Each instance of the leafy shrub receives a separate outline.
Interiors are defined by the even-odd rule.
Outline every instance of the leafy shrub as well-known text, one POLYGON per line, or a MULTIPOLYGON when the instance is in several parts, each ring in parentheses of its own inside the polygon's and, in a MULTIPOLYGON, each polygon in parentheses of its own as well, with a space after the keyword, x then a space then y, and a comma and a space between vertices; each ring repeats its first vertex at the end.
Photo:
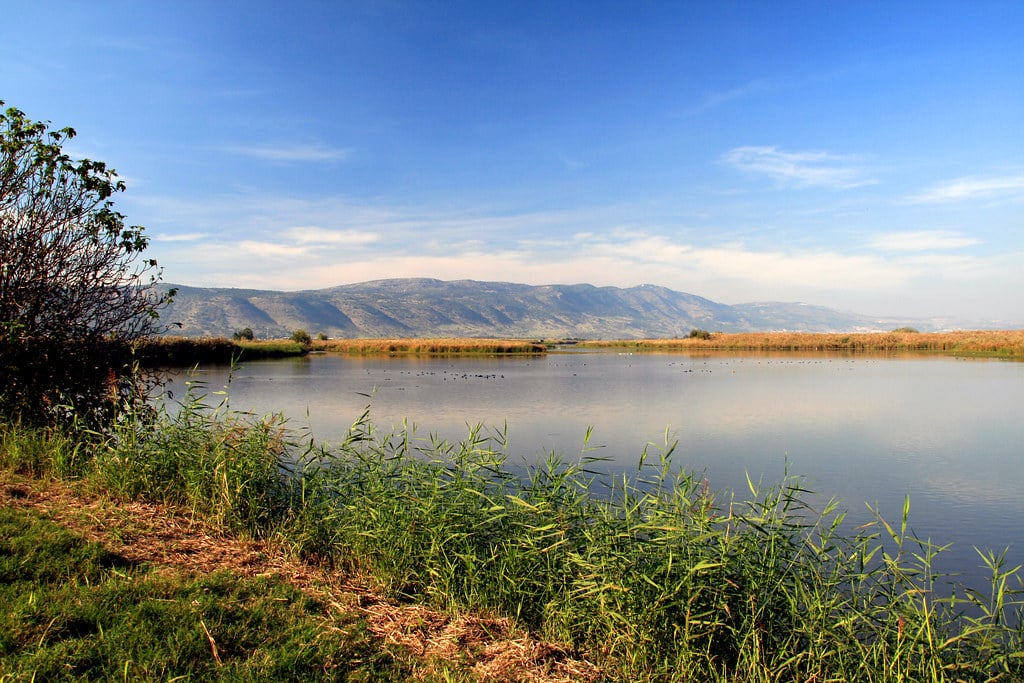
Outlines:
POLYGON ((174 289, 162 294, 155 288, 160 274, 155 260, 138 258, 148 245, 143 226, 126 226, 123 215, 113 209, 112 195, 125 189, 124 183, 105 163, 86 159, 73 161, 62 148, 76 133, 71 127, 50 131, 48 122, 32 122, 19 109, 0 110, 0 387, 0 416, 35 424, 75 424, 92 428, 105 426, 126 404, 143 405, 151 380, 138 372, 133 354, 136 343, 160 331, 158 311, 173 298, 174 289))

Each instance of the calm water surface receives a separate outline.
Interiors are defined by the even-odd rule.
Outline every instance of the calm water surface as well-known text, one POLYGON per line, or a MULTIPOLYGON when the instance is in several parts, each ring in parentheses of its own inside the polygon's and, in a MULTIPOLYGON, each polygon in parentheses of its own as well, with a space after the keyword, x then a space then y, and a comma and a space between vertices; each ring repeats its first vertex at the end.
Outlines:
MULTIPOLYGON (((634 470, 644 445, 679 442, 673 460, 681 467, 704 473, 713 489, 746 491, 746 477, 776 484, 788 470, 825 497, 839 497, 855 522, 870 519, 865 503, 876 504, 891 521, 898 521, 905 494, 911 494, 911 525, 919 537, 954 543, 939 567, 975 576, 979 560, 971 546, 1000 549, 1010 544, 1012 560, 1024 562, 1024 462, 1024 363, 938 358, 648 354, 578 352, 519 358, 357 358, 333 355, 248 363, 233 373, 228 390, 231 409, 288 415, 294 428, 308 428, 319 440, 338 441, 367 405, 378 428, 400 427, 405 419, 426 439, 432 433, 455 441, 466 435, 468 425, 506 426, 511 461, 533 461, 552 450, 571 457, 580 454, 588 427, 594 427, 590 454, 610 458, 609 469, 634 470)), ((228 386, 227 368, 207 368, 195 377, 211 392, 228 386)))

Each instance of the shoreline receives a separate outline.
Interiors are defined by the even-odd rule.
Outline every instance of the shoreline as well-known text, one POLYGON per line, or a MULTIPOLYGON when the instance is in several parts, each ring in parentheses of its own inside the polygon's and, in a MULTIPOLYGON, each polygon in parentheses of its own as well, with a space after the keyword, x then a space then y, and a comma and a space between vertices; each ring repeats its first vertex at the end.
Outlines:
POLYGON ((138 347, 137 356, 141 364, 148 367, 193 365, 303 356, 310 353, 332 353, 386 356, 415 355, 453 356, 468 355, 538 355, 566 348, 586 350, 625 349, 635 352, 803 352, 898 353, 1024 360, 1024 330, 997 331, 824 333, 787 332, 710 333, 705 337, 603 340, 561 339, 417 338, 364 338, 313 340, 307 345, 287 339, 247 341, 237 341, 226 338, 196 338, 165 336, 145 341, 138 347))

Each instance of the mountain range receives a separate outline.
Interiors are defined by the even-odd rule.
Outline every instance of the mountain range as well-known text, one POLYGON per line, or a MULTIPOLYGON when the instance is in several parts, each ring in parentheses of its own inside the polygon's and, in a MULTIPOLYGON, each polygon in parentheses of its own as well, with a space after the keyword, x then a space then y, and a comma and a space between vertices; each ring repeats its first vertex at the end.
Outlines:
POLYGON ((178 289, 172 304, 161 313, 161 319, 171 326, 168 334, 188 336, 228 336, 248 326, 258 338, 284 338, 297 329, 333 338, 380 337, 470 337, 622 339, 684 337, 694 329, 727 332, 774 331, 877 331, 910 325, 923 331, 948 328, 950 321, 937 319, 879 318, 799 303, 767 302, 726 305, 695 295, 648 284, 624 289, 583 284, 535 286, 503 282, 451 281, 418 278, 379 280, 324 289, 290 292, 282 291, 161 285, 178 289))

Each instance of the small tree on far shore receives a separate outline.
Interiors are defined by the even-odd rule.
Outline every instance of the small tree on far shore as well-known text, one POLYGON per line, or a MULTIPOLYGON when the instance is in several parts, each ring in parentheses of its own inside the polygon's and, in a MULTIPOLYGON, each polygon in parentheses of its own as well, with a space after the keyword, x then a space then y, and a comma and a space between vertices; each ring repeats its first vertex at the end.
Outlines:
POLYGON ((302 345, 305 347, 311 346, 312 340, 308 332, 304 329, 295 329, 291 336, 291 340, 302 345))
POLYGON ((232 337, 234 341, 253 341, 255 337, 253 330, 249 327, 246 327, 239 330, 237 330, 233 333, 232 337))
POLYGON ((50 131, 48 122, 34 122, 14 107, 3 110, 0 100, 0 417, 38 424, 69 422, 91 427, 100 426, 128 402, 144 403, 146 386, 133 360, 134 343, 159 331, 158 312, 175 293, 158 291, 159 272, 156 261, 139 257, 149 244, 143 227, 125 225, 124 216, 113 209, 112 196, 126 186, 103 162, 71 159, 62 148, 76 133, 69 127, 50 131))

